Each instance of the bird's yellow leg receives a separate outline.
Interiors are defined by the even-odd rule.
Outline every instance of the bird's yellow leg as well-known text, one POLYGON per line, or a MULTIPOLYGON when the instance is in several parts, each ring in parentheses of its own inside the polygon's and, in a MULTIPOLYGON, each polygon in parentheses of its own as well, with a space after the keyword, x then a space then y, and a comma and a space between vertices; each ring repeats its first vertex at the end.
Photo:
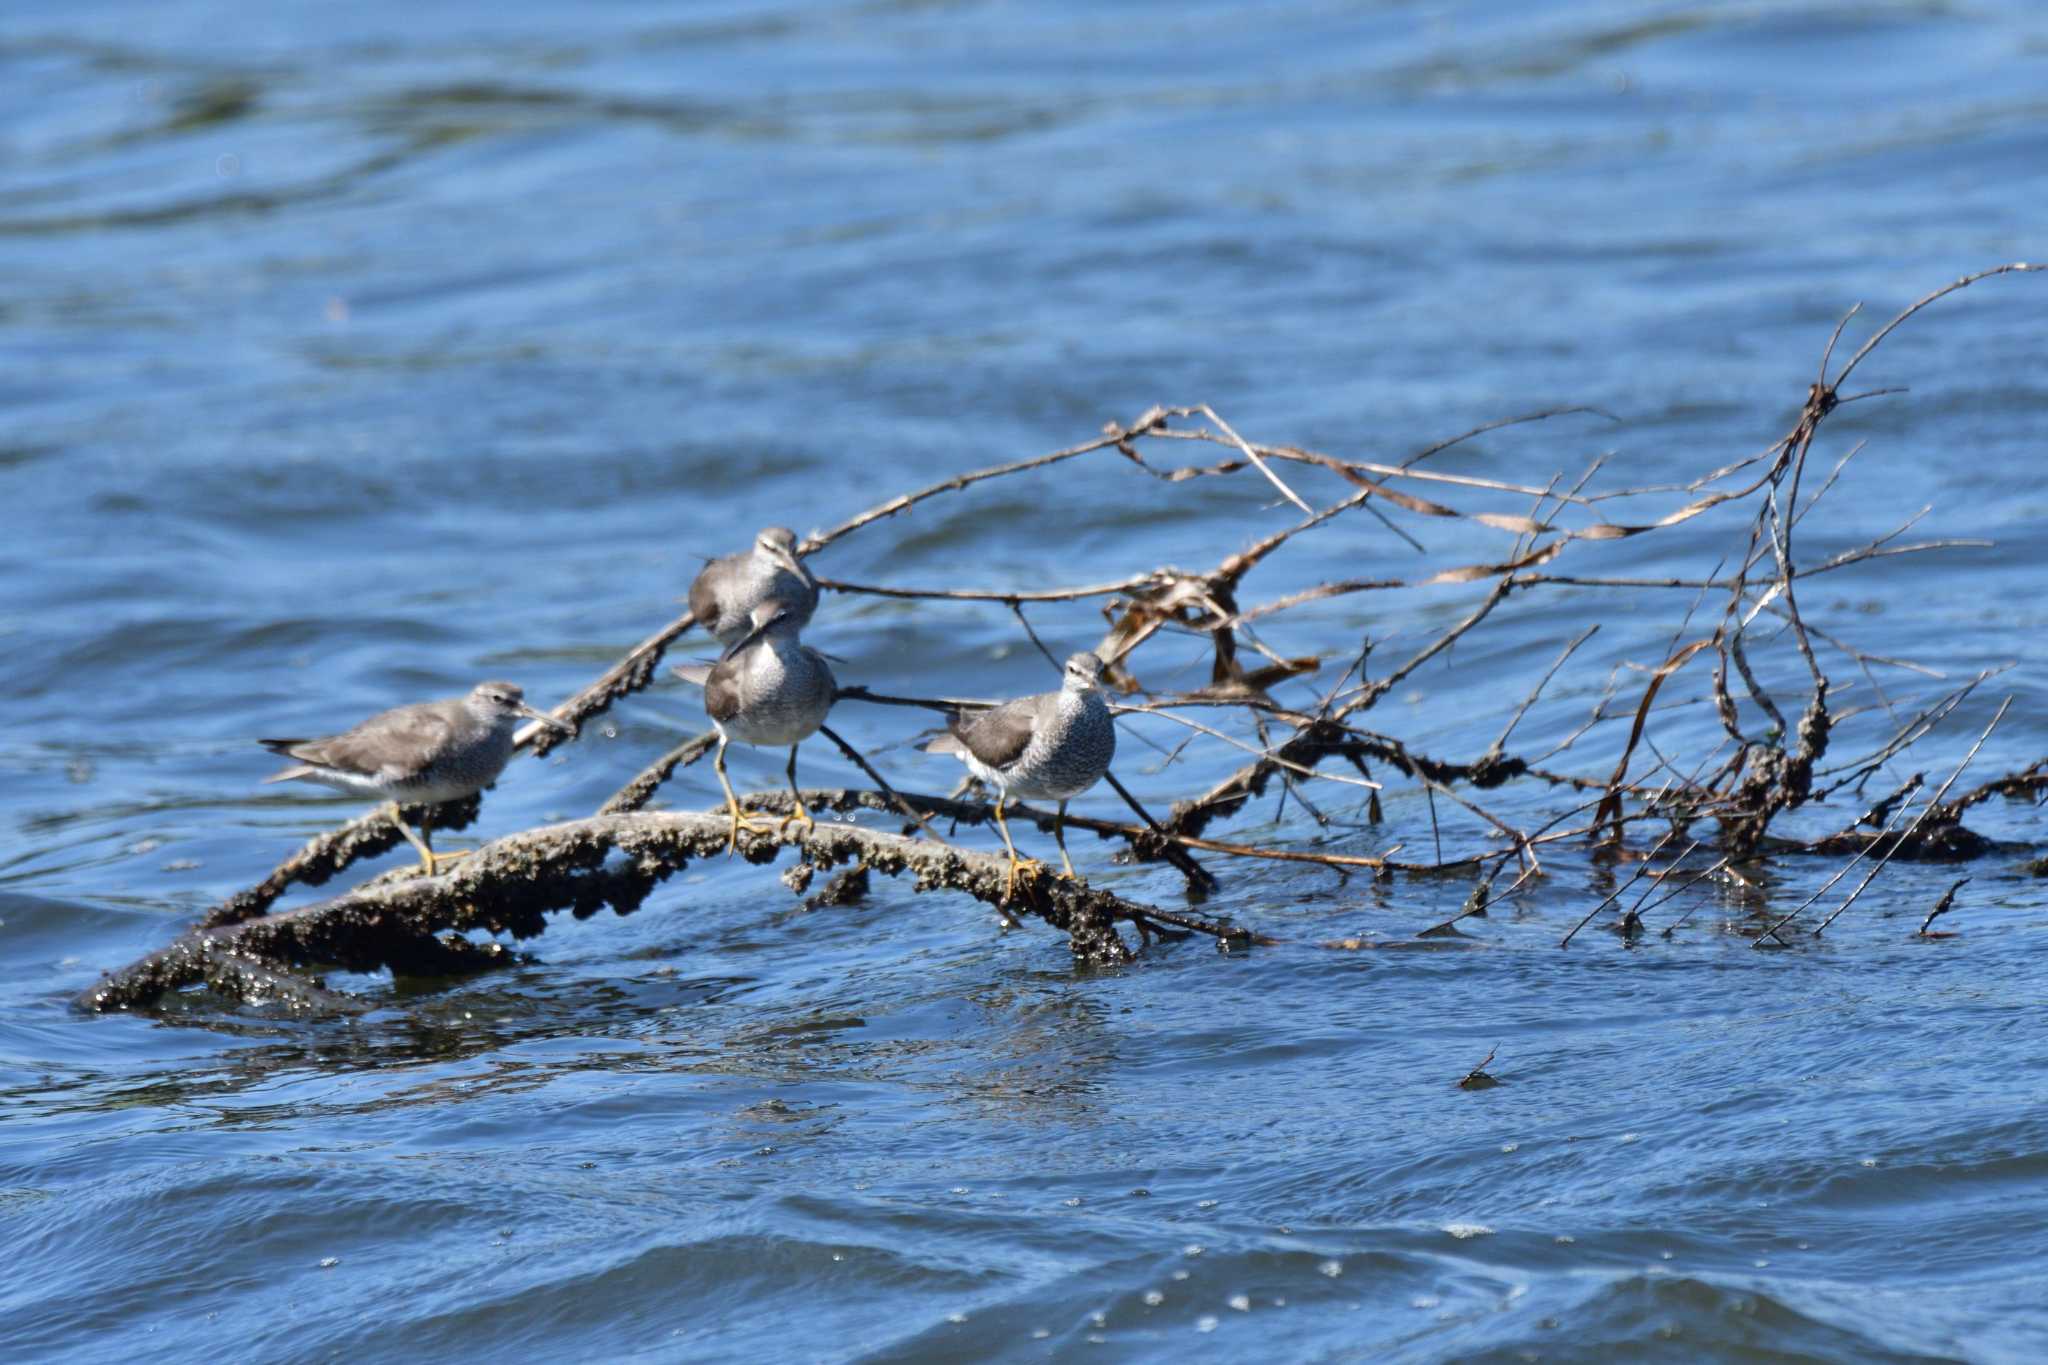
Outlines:
POLYGON ((729 857, 736 851, 738 836, 742 829, 759 832, 772 832, 775 828, 748 818, 741 808, 730 784, 724 762, 726 743, 722 734, 714 759, 714 768, 724 793, 731 822, 727 852, 729 857))
POLYGON ((389 817, 400 833, 419 855, 421 869, 426 876, 437 875, 439 862, 452 861, 467 854, 468 850, 437 853, 431 848, 425 827, 417 834, 403 821, 398 802, 394 800, 389 805, 389 817))
POLYGON ((1054 833, 1061 854, 1064 871, 1063 876, 1068 880, 1078 880, 1070 859, 1063 835, 1064 815, 1068 802, 1061 800, 1057 809, 1054 833))
POLYGON ((1016 883, 1021 872, 1027 879, 1035 876, 1043 867, 1035 860, 1021 858, 1016 851, 1003 814, 1004 798, 999 796, 994 809, 994 817, 1006 846, 1009 862, 1004 899, 1006 905, 1014 898, 1016 883))
POLYGON ((797 746, 792 745, 786 773, 794 807, 794 814, 785 818, 782 823, 783 829, 792 823, 801 823, 807 836, 815 827, 815 822, 802 801, 795 774, 797 754, 797 746))

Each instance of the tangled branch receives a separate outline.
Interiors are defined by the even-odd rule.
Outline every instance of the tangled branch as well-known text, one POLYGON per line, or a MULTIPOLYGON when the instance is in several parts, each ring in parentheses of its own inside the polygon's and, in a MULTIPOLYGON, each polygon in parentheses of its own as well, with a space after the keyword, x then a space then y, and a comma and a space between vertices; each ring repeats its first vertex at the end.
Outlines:
MULTIPOLYGON (((1876 686, 1874 668, 1940 678, 1927 666, 1860 651, 1806 616, 1802 581, 1884 558, 1981 543, 1950 538, 1897 544, 1919 516, 1858 548, 1800 564, 1801 529, 1861 447, 1850 448, 1810 490, 1805 475, 1827 421, 1842 406, 1895 390, 1841 394, 1842 384, 1889 334, 1934 301, 1986 278, 2036 269, 2017 263, 1970 275, 1924 297, 1884 325, 1829 377, 1834 350, 1855 309, 1835 328, 1791 430, 1767 447, 1677 486, 1597 487, 1602 461, 1539 485, 1424 467, 1440 451, 1511 426, 1603 413, 1560 407, 1490 422, 1390 463, 1248 440, 1212 406, 1157 407, 1075 446, 958 475, 884 501, 802 541, 808 556, 930 501, 1082 459, 1105 459, 1162 488, 1248 473, 1295 518, 1199 571, 1154 565, 1067 586, 921 587, 819 578, 834 593, 1000 606, 1044 653, 1027 612, 1093 602, 1105 622, 1098 652, 1123 695, 1119 716, 1160 752, 1162 775, 1194 745, 1211 756, 1240 752, 1234 771, 1176 799, 1158 820, 1119 782, 1134 822, 1067 815, 1066 825, 1117 843, 1129 862, 1169 862, 1194 898, 1246 869, 1281 862, 1322 867, 1336 876, 1472 875, 1475 890, 1458 916, 1424 932, 1445 932, 1545 874, 1540 852, 1569 838, 1618 857, 1637 825, 1666 826, 1630 881, 1592 908, 1582 927, 1654 874, 1617 926, 1638 933, 1651 899, 1778 855, 1870 860, 1864 886, 1893 858, 1980 856, 1993 847, 1961 824, 1966 811, 1993 796, 2037 802, 2048 793, 2048 758, 1946 799, 1962 768, 1929 797, 1915 775, 1846 828, 1806 841, 1772 832, 1789 813, 1865 787, 1945 721, 1989 672, 1905 711, 1876 686), (1637 688, 1611 680, 1587 721, 1544 754, 1508 750, 1523 719, 1593 631, 1582 632, 1524 689, 1487 747, 1466 758, 1438 755, 1365 725, 1367 714, 1412 677, 1512 611, 1517 597, 1567 588, 1694 594, 1637 688), (1503 549, 1414 574, 1287 584, 1258 600, 1248 591, 1303 538, 1362 511, 1420 553, 1415 526, 1454 524, 1506 539, 1503 549), (1428 594, 1465 585, 1484 588, 1468 609, 1374 675, 1385 640, 1342 641, 1311 654, 1279 654, 1262 637, 1269 624, 1312 605, 1363 594, 1428 594), (1723 510, 1743 514, 1731 549, 1706 574, 1651 579, 1554 570, 1557 563, 1723 510), (1274 787, 1315 819, 1316 835, 1282 845, 1213 833, 1274 787), (1387 785, 1406 785, 1428 801, 1434 857, 1401 859, 1375 834, 1387 785), (1511 785, 1570 793, 1571 808, 1525 829, 1482 794, 1511 785), (1662 716, 1692 704, 1718 734, 1677 759, 1660 748, 1662 716), (1191 690, 1148 686, 1172 662, 1163 640, 1195 642, 1207 678, 1191 690), (1585 735, 1617 726, 1619 760, 1576 771, 1571 750, 1585 735), (1363 823, 1344 831, 1315 802, 1328 790, 1362 804, 1363 823), (1847 658, 1882 707, 1861 707, 1827 668, 1847 658), (1438 802, 1463 826, 1463 847, 1444 852, 1438 802), (1191 447, 1221 452, 1212 464, 1177 464, 1167 457, 1191 447), (1519 869, 1507 891, 1491 891, 1509 861, 1519 869), (1652 515, 1609 515, 1652 499, 1652 515)), ((631 911, 686 862, 722 851, 728 832, 724 816, 648 809, 667 781, 705 755, 713 737, 697 735, 658 757, 585 818, 505 836, 436 878, 392 872, 328 900, 272 913, 292 886, 318 886, 399 840, 387 820, 365 815, 317 837, 166 948, 101 981, 81 1002, 93 1009, 149 1007, 170 993, 204 985, 236 1000, 280 999, 308 1009, 347 1006, 313 976, 326 968, 442 974, 491 966, 510 950, 471 935, 531 937, 557 912, 631 911)), ((954 891, 992 905, 1003 900, 1005 860, 939 838, 934 822, 974 825, 988 816, 985 802, 898 792, 836 733, 831 736, 876 786, 807 794, 848 818, 739 837, 739 853, 756 863, 797 848, 796 883, 836 866, 834 902, 857 898, 869 872, 913 877, 917 891, 954 891)), ((1117 964, 1154 938, 1196 934, 1230 945, 1273 941, 1225 920, 1134 902, 1079 881, 1038 877, 1006 908, 1065 932, 1076 961, 1117 964)), ((551 713, 578 726, 646 688, 669 646, 695 625, 687 611, 643 638, 551 713)), ((944 709, 969 699, 901 697, 853 686, 840 700, 944 709)), ((407 816, 457 830, 475 818, 475 798, 407 816)), ((537 756, 562 740, 536 723, 518 741, 537 756)), ((1805 904, 1758 932, 1757 942, 1779 942, 1805 904)), ((750 797, 759 811, 786 809, 784 792, 750 797)), ((1016 806, 1014 817, 1050 826, 1052 814, 1016 806)))

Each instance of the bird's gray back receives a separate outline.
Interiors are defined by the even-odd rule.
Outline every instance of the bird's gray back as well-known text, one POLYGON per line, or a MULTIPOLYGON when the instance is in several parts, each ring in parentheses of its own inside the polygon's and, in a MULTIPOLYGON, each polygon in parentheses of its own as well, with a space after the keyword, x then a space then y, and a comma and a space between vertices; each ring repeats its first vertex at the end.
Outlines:
POLYGON ((752 628, 752 612, 763 602, 775 597, 791 606, 793 623, 800 626, 808 622, 814 612, 818 596, 816 585, 778 565, 764 564, 751 550, 719 558, 706 565, 692 585, 688 605, 700 624, 727 646, 744 637, 752 628))
POLYGON ((949 723, 948 729, 972 756, 988 767, 1000 769, 1016 762, 1026 751, 1039 727, 1049 722, 1057 700, 1057 694, 1048 693, 1013 699, 991 708, 957 715, 949 723))
POLYGON ((315 768, 325 768, 416 799, 447 799, 479 790, 495 781, 512 755, 513 726, 495 726, 473 714, 460 697, 405 705, 382 712, 337 735, 287 744, 272 742, 271 748, 315 768))

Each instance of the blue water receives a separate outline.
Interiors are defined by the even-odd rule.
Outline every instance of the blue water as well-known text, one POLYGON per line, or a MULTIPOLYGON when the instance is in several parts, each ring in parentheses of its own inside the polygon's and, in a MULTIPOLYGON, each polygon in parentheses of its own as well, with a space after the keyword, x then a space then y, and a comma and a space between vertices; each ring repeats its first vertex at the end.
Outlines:
MULTIPOLYGON (((1482 437, 1431 467, 1516 484, 1671 485, 1761 450, 1788 428, 1843 311, 1851 345, 1918 296, 1976 268, 2048 255, 2048 16, 2029 4, 1335 4, 171 5, 85 1, 0 11, 0 1228, 0 1354, 9 1359, 1048 1359, 2040 1359, 2048 1354, 2048 1073, 2040 1023, 2048 926, 2035 807, 1992 800, 1967 822, 2004 845, 1966 868, 1894 863, 1823 937, 1762 954, 1743 927, 1804 901, 1841 863, 1789 854, 1659 909, 1635 948, 1597 924, 1555 946, 1614 883, 1577 841, 1546 850, 1547 875, 1452 939, 1415 936, 1459 909, 1471 878, 1341 879, 1326 870, 1210 859, 1224 885, 1202 908, 1286 941, 1247 952, 1155 943, 1128 969, 1076 970, 1059 935, 881 878, 863 905, 807 911, 763 867, 696 863, 630 915, 557 922, 514 969, 451 982, 345 978, 367 1013, 305 1022, 190 1001, 165 1016, 83 1016, 70 1001, 358 807, 274 786, 253 735, 311 733, 499 675, 551 703, 673 615, 697 565, 770 521, 821 529, 901 489, 1082 441, 1156 403, 1210 403, 1248 437, 1387 463, 1483 422, 1567 403, 1601 408, 1482 437), (1968 873, 1946 940, 1911 935, 1942 889, 1968 873), (1493 1048, 1494 1089, 1455 1086, 1493 1048)), ((1892 531, 1995 544, 1882 559, 1805 584, 1801 605, 1836 640, 1944 675, 1854 664, 1828 644, 1844 759, 1979 670, 2009 664, 1864 792, 1946 777, 2010 695, 1963 787, 2044 754, 2048 508, 2038 480, 2048 279, 2007 275, 1940 302, 1882 344, 1850 385, 1910 387, 1831 418, 1804 488, 1867 441, 1798 533, 1812 561, 1892 531)), ((1207 567, 1297 515, 1252 475, 1156 484, 1111 452, 934 502, 832 545, 816 568, 843 581, 1001 588, 1207 567)), ((1717 617, 1688 592, 1550 588, 1522 593, 1362 719, 1435 757, 1476 758, 1567 640, 1603 625, 1516 729, 1510 751, 1543 753, 1717 617)), ((1001 607, 828 597, 809 636, 877 690, 996 696, 1050 685, 1050 671, 1001 607)), ((474 836, 584 814, 703 717, 695 693, 666 681, 492 791, 474 836)), ((1358 788, 1310 785, 1327 830, 1272 792, 1212 834, 1425 860, 1489 845, 1473 815, 1383 769, 1385 823, 1366 827, 1358 788)), ((1335 597, 1266 622, 1266 645, 1331 661, 1279 695, 1309 705, 1368 637, 1379 676, 1481 601, 1486 583, 1335 597)), ((1336 578, 1413 577, 1502 556, 1512 538, 1462 522, 1403 520, 1424 554, 1357 513, 1300 539, 1245 582, 1246 606, 1336 578)), ((1729 507, 1646 537, 1574 546, 1551 571, 1701 577, 1745 543, 1747 508, 1729 507)), ((1156 809, 1206 788, 1243 754, 1145 719, 1125 723, 1118 773, 1156 809)), ((844 706, 833 722, 905 787, 944 791, 957 772, 913 752, 902 713, 844 706)), ((1718 739, 1699 665, 1674 677, 1648 738, 1677 763, 1718 739)), ((1076 838, 1082 873, 1135 900, 1182 905, 1178 878, 1076 838)), ((1163 636, 1139 660, 1156 688, 1204 682, 1204 642, 1163 636)), ((1031 613, 1055 652, 1093 645, 1102 621, 1087 602, 1031 613)), ((1571 802, 1517 783, 1468 797, 1532 826, 1571 802)), ((1552 765, 1605 777, 1627 722, 1598 725, 1552 765)), ((1805 667, 1777 635, 1756 663, 1794 713, 1805 667)), ((1846 825, 1868 802, 1850 791, 1777 827, 1795 837, 1846 825)), ((862 780, 823 745, 808 746, 807 783, 862 780)), ((1530 502, 1421 487, 1457 505, 1525 515, 1530 502)), ((700 767, 663 791, 680 808, 717 797, 700 767)), ((735 780, 773 786, 781 757, 744 753, 735 780)), ((1603 509, 1639 521, 1684 501, 1667 493, 1603 509)), ((1162 467, 1227 452, 1150 445, 1162 467)), ((1349 490, 1291 470, 1315 503, 1349 490)))

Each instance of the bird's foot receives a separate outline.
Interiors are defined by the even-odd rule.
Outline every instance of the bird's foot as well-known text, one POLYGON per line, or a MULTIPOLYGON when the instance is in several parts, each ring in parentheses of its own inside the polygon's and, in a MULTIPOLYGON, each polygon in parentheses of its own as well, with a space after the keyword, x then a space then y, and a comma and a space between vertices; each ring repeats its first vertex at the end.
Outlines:
POLYGON ((783 825, 755 819, 736 804, 728 808, 731 822, 726 853, 729 858, 736 853, 738 840, 742 830, 757 833, 780 834, 783 825))
POLYGON ((804 836, 808 837, 814 830, 817 823, 801 802, 797 800, 794 813, 783 818, 780 823, 780 827, 784 832, 793 824, 802 826, 804 836))
POLYGON ((1024 858, 1013 858, 1010 863, 1006 880, 1006 887, 1002 904, 1007 905, 1014 900, 1017 884, 1020 878, 1028 883, 1034 881, 1044 870, 1043 864, 1034 859, 1024 858))
POLYGON ((420 866, 422 874, 428 877, 438 876, 442 865, 469 856, 475 850, 467 849, 444 851, 429 851, 422 854, 420 866))

